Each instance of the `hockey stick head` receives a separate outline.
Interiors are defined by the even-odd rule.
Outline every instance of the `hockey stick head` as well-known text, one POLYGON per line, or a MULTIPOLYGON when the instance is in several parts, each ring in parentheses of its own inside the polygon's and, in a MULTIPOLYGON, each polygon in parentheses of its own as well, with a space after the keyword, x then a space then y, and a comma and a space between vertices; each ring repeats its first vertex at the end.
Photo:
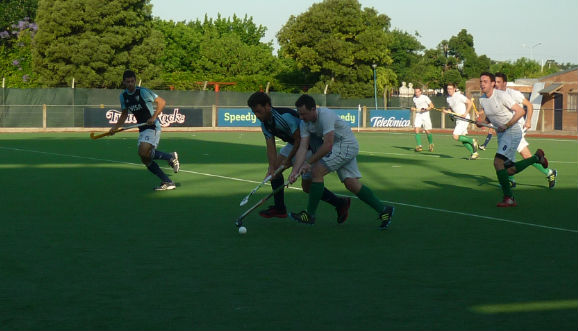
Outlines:
POLYGON ((93 132, 90 133, 90 138, 94 140, 97 139, 110 135, 110 132, 100 133, 102 134, 96 134, 93 132))

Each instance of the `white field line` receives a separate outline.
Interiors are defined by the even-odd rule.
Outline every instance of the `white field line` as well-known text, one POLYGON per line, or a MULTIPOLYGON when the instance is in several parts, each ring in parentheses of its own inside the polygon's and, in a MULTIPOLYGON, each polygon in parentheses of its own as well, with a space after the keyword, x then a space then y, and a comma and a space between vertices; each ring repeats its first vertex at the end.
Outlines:
MULTIPOLYGON (((547 226, 533 223, 523 222, 475 214, 449 210, 429 207, 405 203, 399 202, 387 201, 383 200, 383 202, 390 204, 444 213, 465 216, 493 221, 502 222, 538 228, 574 233, 578 233, 578 230, 547 226)), ((32 150, 15 148, 4 147, 0 146, 0 149, 40 154, 89 160, 114 163, 141 167, 143 164, 122 161, 105 159, 90 157, 65 154, 32 150)), ((213 174, 198 172, 190 170, 181 169, 180 172, 229 180, 252 183, 260 183, 260 181, 250 180, 232 177, 213 174)), ((301 190, 300 188, 293 187, 289 187, 290 189, 301 190)), ((172 170, 172 168, 165 167, 166 170, 172 170)), ((352 198, 358 198, 355 196, 348 196, 352 198)))

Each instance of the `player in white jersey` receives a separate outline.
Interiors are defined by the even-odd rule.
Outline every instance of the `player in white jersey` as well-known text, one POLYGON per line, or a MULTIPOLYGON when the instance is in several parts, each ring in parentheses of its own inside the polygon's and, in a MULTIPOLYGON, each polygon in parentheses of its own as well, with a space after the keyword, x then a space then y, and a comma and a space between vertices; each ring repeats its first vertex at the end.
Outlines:
POLYGON ((434 108, 433 104, 428 96, 422 94, 422 90, 421 87, 415 87, 415 96, 413 97, 413 101, 415 106, 410 109, 415 112, 415 119, 414 121, 416 145, 415 151, 420 152, 423 150, 420 133, 420 129, 422 126, 428 138, 429 147, 429 151, 432 152, 434 151, 433 137, 431 133, 432 125, 429 110, 434 108))
POLYGON ((478 127, 481 127, 482 122, 491 123, 496 129, 498 140, 498 148, 494 158, 494 167, 496 171, 497 177, 503 192, 503 200, 497 204, 497 207, 513 207, 517 205, 512 192, 508 176, 513 175, 522 171, 529 166, 535 163, 540 163, 547 169, 548 162, 542 149, 538 149, 532 157, 514 163, 517 148, 522 138, 522 125, 518 122, 524 113, 523 108, 514 101, 509 94, 503 91, 495 89, 495 76, 488 72, 483 72, 480 76, 480 86, 481 90, 484 95, 479 99, 481 107, 480 115, 478 127))
MULTIPOLYGON (((504 91, 510 95, 519 106, 526 106, 526 116, 519 119, 523 127, 523 136, 517 150, 525 160, 533 156, 528 148, 529 144, 525 138, 525 130, 531 128, 531 119, 533 111, 533 105, 525 98, 521 92, 507 87, 507 76, 503 73, 496 73, 495 76, 496 89, 504 91)), ((536 163, 532 165, 539 171, 546 176, 548 182, 548 186, 551 190, 556 186, 557 170, 555 169, 544 168, 540 163, 536 163)), ((513 187, 515 187, 516 183, 512 175, 509 179, 513 187)))
MULTIPOLYGON (((469 113, 472 106, 472 102, 462 94, 456 91, 456 86, 453 82, 446 86, 446 89, 448 96, 446 100, 452 111, 458 115, 470 119, 469 113)), ((466 136, 468 133, 467 128, 469 123, 465 121, 457 121, 453 133, 453 138, 457 141, 461 142, 470 154, 469 160, 474 160, 479 158, 479 154, 477 153, 478 145, 476 140, 466 136)))
POLYGON ((324 176, 331 172, 336 171, 340 179, 348 190, 353 193, 363 201, 376 210, 379 215, 380 229, 387 229, 394 211, 394 207, 383 204, 367 186, 360 183, 361 174, 358 168, 356 157, 359 151, 359 145, 348 123, 344 121, 332 110, 325 108, 317 108, 315 100, 310 95, 301 95, 295 104, 302 121, 300 125, 301 143, 296 154, 293 170, 289 178, 291 182, 295 181, 299 174, 311 173, 312 178, 307 209, 297 213, 291 213, 291 217, 301 223, 314 224, 316 211, 324 189, 324 176), (309 141, 315 137, 323 139, 323 143, 315 150, 313 155, 307 158, 307 148, 309 141))

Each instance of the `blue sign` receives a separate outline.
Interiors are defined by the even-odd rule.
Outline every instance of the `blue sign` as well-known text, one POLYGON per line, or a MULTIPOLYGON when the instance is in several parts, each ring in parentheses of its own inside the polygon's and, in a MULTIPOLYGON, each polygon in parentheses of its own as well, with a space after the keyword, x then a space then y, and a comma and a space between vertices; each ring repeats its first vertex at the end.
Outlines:
POLYGON ((360 120, 361 112, 357 109, 331 109, 334 110, 339 117, 346 122, 350 124, 351 127, 358 127, 360 120))
POLYGON ((411 126, 411 113, 409 109, 404 110, 372 110, 369 112, 370 118, 370 127, 379 128, 403 128, 411 126))
POLYGON ((261 123, 258 119, 249 108, 218 108, 218 127, 260 127, 261 123))

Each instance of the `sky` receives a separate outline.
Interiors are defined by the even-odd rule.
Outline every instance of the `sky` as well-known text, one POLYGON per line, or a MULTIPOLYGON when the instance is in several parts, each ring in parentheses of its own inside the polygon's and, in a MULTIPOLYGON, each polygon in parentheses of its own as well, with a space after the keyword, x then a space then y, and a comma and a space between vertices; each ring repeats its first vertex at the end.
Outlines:
MULTIPOLYGON (((512 61, 524 57, 540 62, 554 60, 559 63, 578 63, 578 0, 566 0, 541 1, 533 0, 491 0, 479 1, 465 0, 461 1, 449 0, 422 1, 410 0, 358 0, 363 7, 373 7, 378 13, 387 15, 391 20, 391 29, 398 29, 410 33, 419 32, 418 40, 427 48, 434 48, 443 40, 448 40, 465 28, 473 37, 475 50, 478 55, 485 55, 495 61, 512 61)), ((253 23, 267 27, 267 32, 261 42, 272 41, 275 49, 279 49, 275 35, 292 15, 297 16, 307 11, 312 4, 321 2, 321 0, 222 0, 215 1, 171 0, 150 0, 153 7, 153 15, 164 20, 187 21, 203 20, 206 15, 211 18, 216 18, 218 14, 225 18, 235 15, 242 18, 246 15, 253 18, 253 23)))

